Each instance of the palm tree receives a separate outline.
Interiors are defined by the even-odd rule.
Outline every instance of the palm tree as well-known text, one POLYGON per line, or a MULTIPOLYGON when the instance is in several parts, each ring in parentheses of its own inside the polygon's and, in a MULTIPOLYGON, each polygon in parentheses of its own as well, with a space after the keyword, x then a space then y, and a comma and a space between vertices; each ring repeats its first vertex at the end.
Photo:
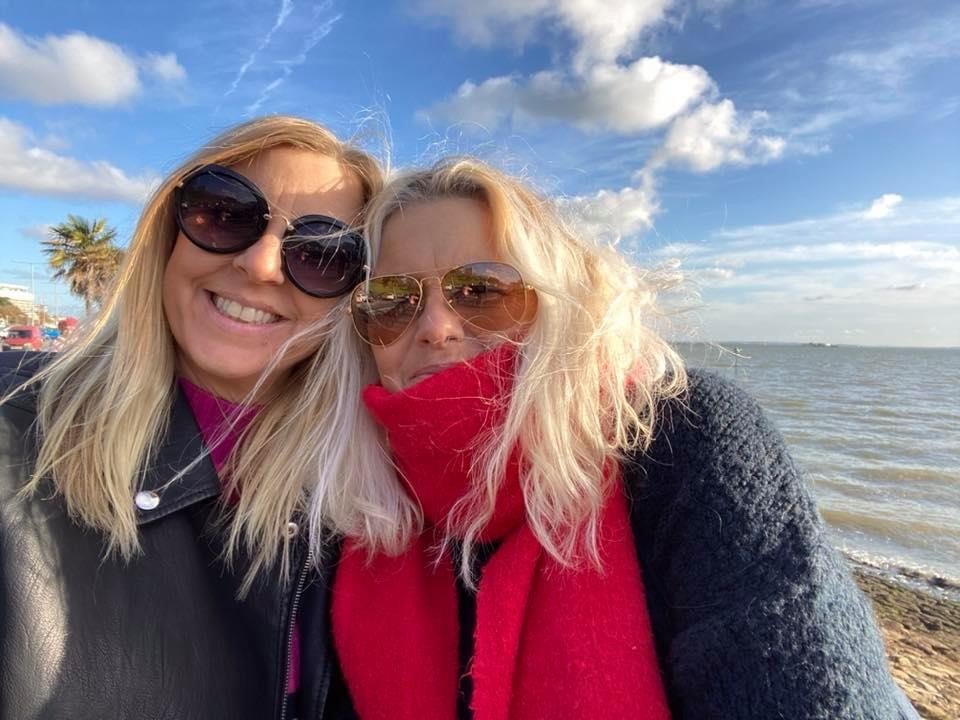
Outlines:
POLYGON ((50 228, 50 237, 42 242, 49 263, 54 272, 53 277, 57 279, 67 279, 71 292, 84 300, 86 313, 90 314, 93 304, 102 300, 116 273, 124 252, 114 244, 116 230, 107 226, 105 218, 99 218, 92 221, 70 214, 65 222, 50 228))

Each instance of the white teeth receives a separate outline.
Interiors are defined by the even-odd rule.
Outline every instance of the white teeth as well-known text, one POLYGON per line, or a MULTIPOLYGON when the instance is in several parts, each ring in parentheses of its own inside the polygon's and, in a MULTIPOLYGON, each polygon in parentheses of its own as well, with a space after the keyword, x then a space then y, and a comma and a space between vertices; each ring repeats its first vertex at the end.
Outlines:
POLYGON ((214 294, 213 297, 216 308, 223 314, 241 322, 253 324, 268 324, 276 322, 280 319, 280 316, 242 305, 237 302, 219 296, 214 294))

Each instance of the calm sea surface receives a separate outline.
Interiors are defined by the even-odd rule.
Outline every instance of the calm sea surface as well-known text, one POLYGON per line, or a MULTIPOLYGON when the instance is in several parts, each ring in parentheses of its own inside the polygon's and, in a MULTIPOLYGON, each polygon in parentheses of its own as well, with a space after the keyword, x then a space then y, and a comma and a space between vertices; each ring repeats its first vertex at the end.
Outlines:
POLYGON ((960 349, 917 349, 741 344, 739 357, 714 346, 681 343, 676 346, 691 366, 708 368, 734 380, 753 394, 781 430, 795 459, 813 483, 822 514, 831 529, 835 543, 854 559, 912 584, 953 586, 946 594, 960 597, 960 349))

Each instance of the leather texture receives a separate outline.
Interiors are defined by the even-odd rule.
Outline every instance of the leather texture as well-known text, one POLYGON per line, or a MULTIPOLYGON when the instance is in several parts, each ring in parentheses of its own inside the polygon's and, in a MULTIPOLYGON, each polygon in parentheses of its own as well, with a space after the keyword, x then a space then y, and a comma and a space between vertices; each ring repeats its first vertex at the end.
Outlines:
MULTIPOLYGON (((17 496, 30 474, 36 456, 35 397, 26 391, 0 407, 0 719, 5 720, 97 720, 109 718, 227 720, 281 718, 295 582, 264 575, 242 601, 236 595, 248 563, 243 559, 228 570, 220 560, 223 548, 213 523, 221 483, 206 457, 171 484, 175 474, 200 456, 202 439, 185 398, 178 393, 172 408, 169 429, 151 466, 145 469, 140 489, 158 492, 161 501, 154 510, 137 512, 143 552, 127 563, 106 553, 102 535, 72 522, 61 499, 46 490, 25 501, 17 496)), ((321 630, 304 642, 301 687, 308 706, 302 717, 319 717, 329 680, 326 639, 321 630)), ((43 356, 6 353, 0 356, 0 398, 32 373, 43 356)), ((311 572, 301 607, 301 613, 325 618, 327 593, 313 589, 321 579, 311 572)), ((303 543, 297 549, 296 567, 305 562, 303 543)))

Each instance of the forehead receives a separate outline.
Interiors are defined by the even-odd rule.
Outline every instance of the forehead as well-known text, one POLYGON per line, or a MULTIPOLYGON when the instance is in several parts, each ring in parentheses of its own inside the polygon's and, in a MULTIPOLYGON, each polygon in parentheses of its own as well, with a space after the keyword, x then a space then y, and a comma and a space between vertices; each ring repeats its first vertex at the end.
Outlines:
POLYGON ((359 180, 351 173, 345 170, 336 159, 312 150, 282 146, 264 151, 250 159, 231 167, 251 181, 261 190, 273 209, 286 215, 290 219, 307 214, 325 214, 345 220, 352 220, 359 212, 362 201, 362 190, 359 180))
POLYGON ((503 260, 502 255, 494 242, 489 208, 479 200, 463 198, 445 198, 417 202, 403 206, 388 219, 383 228, 381 247, 374 269, 377 274, 415 274, 450 268, 471 262, 503 260))

